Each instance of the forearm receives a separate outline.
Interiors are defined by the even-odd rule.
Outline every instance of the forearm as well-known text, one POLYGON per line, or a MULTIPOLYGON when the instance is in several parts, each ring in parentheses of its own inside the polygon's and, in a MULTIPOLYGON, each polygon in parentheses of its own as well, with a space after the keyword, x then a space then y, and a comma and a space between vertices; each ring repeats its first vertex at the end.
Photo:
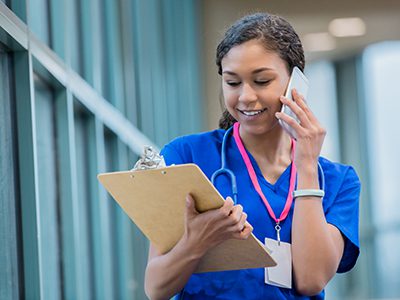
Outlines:
POLYGON ((149 259, 146 270, 145 279, 145 290, 148 297, 153 300, 158 299, 168 299, 183 289, 189 278, 196 269, 201 259, 209 249, 228 239, 246 239, 251 234, 252 228, 250 224, 246 225, 247 216, 243 211, 242 206, 238 205, 234 206, 232 199, 228 197, 221 208, 202 213, 196 212, 194 200, 189 194, 186 200, 186 209, 184 218, 185 228, 185 232, 179 242, 175 245, 171 251, 163 255, 159 254, 151 245, 149 255, 149 259))
POLYGON ((182 290, 189 278, 195 270, 203 254, 199 249, 194 249, 188 242, 184 236, 173 249, 166 254, 155 257, 148 263, 145 276, 145 288, 147 296, 152 300, 161 299, 168 299, 177 293, 182 290))
MULTIPOLYGON (((330 229, 330 225, 326 222, 321 199, 317 197, 303 197, 295 200, 295 205, 293 218, 292 231, 293 268, 297 287, 300 292, 306 294, 314 294, 322 290, 335 273, 341 256, 330 229)), ((318 189, 319 187, 317 168, 298 171, 298 178, 297 189, 318 189)))

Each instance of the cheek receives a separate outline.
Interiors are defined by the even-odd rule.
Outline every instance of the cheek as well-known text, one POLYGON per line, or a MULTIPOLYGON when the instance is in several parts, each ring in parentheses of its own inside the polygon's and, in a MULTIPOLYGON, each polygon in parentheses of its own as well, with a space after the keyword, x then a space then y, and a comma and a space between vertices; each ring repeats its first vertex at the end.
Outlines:
POLYGON ((272 105, 272 103, 276 103, 279 105, 281 104, 280 99, 279 101, 280 96, 285 94, 285 92, 286 86, 279 83, 273 86, 264 93, 265 97, 265 98, 269 99, 269 102, 270 100, 272 105))
POLYGON ((222 90, 222 94, 224 101, 227 106, 235 105, 236 101, 236 94, 232 91, 226 88, 223 88, 222 90))
POLYGON ((283 81, 278 81, 272 86, 271 87, 270 92, 271 96, 274 96, 275 98, 279 98, 280 96, 284 94, 286 88, 287 82, 283 81))

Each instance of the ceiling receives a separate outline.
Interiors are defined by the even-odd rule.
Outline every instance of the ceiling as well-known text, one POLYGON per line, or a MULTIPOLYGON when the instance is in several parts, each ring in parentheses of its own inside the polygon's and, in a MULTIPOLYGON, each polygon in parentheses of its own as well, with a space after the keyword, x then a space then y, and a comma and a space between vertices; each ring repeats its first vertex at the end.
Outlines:
POLYGON ((204 0, 203 5, 204 27, 208 33, 212 30, 221 32, 239 17, 245 14, 260 11, 264 11, 280 15, 286 18, 294 27, 301 37, 308 33, 321 32, 327 31, 329 22, 335 18, 358 17, 362 18, 366 25, 366 35, 358 37, 351 37, 335 38, 337 47, 333 50, 318 52, 307 52, 306 56, 309 61, 312 60, 328 58, 333 59, 357 53, 370 44, 385 40, 400 40, 400 0, 363 0, 365 1, 339 0, 332 1, 322 0, 318 1, 312 0, 263 0, 204 0), (212 28, 208 25, 212 24, 212 28))

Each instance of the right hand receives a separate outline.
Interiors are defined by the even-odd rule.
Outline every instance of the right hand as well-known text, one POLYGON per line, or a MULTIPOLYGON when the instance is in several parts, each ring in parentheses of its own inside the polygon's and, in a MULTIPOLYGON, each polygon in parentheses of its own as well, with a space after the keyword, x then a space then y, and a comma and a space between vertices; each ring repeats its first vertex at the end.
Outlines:
POLYGON ((254 228, 247 222, 247 214, 243 212, 243 207, 240 205, 235 205, 230 197, 227 198, 224 204, 221 208, 208 211, 200 214, 196 209, 194 199, 189 193, 186 198, 185 225, 185 229, 184 238, 196 249, 200 251, 201 255, 205 254, 209 249, 228 239, 247 239, 254 228))

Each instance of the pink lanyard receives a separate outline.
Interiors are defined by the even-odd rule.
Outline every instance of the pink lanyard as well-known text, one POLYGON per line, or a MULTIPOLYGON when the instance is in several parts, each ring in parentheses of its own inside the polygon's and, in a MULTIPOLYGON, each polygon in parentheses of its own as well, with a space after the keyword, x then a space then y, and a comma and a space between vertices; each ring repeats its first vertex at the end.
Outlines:
POLYGON ((274 212, 267 199, 263 193, 260 186, 254 169, 240 137, 239 130, 240 125, 238 121, 234 125, 233 135, 236 143, 243 159, 252 182, 255 189, 263 201, 271 217, 276 223, 275 229, 277 232, 277 239, 280 243, 280 229, 281 231, 280 222, 286 219, 293 201, 293 193, 295 185, 296 169, 294 162, 295 145, 296 146, 295 140, 291 139, 291 155, 292 165, 290 177, 290 182, 289 189, 285 206, 279 218, 277 218, 274 212))

